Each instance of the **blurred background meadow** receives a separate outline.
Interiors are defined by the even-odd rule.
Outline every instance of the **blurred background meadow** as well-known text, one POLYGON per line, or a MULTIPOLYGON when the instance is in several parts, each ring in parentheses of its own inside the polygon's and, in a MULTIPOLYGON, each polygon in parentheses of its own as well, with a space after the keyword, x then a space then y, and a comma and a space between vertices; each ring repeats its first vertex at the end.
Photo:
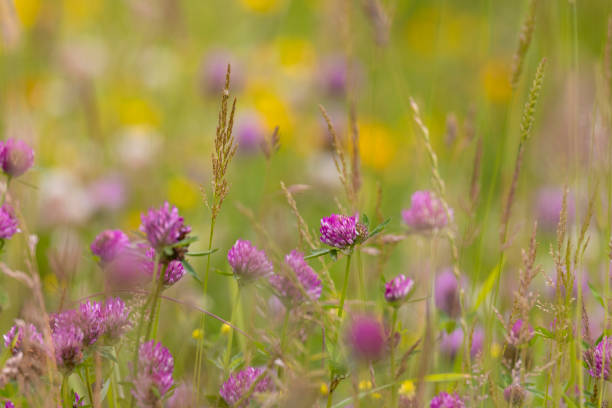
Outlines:
MULTIPOLYGON (((568 233, 575 243, 584 219, 591 213, 587 247, 580 261, 581 289, 593 341, 604 332, 609 281, 612 174, 611 116, 612 30, 610 1, 358 0, 0 0, 0 126, 4 138, 25 139, 35 150, 34 168, 11 185, 13 199, 19 203, 23 234, 6 243, 1 261, 16 269, 26 269, 26 233, 37 234, 36 260, 49 313, 75 306, 80 299, 103 291, 105 278, 88 247, 99 232, 111 228, 137 232, 141 213, 166 201, 176 206, 199 240, 190 249, 207 250, 211 216, 203 197, 211 194, 211 158, 227 64, 231 64, 231 93, 237 100, 233 134, 239 147, 226 173, 230 188, 216 221, 208 296, 203 297, 200 284, 188 274, 165 295, 202 307, 229 321, 236 290, 225 255, 238 238, 247 239, 269 252, 312 251, 299 233, 296 218, 281 187, 282 181, 291 193, 307 226, 317 237, 320 219, 334 212, 367 214, 374 226, 389 217, 383 237, 398 240, 389 246, 367 241, 362 247, 349 284, 347 308, 361 308, 388 321, 383 283, 401 272, 415 280, 415 301, 399 309, 400 347, 405 351, 424 335, 435 276, 454 264, 447 240, 407 232, 401 215, 416 190, 434 190, 429 154, 414 120, 409 98, 415 98, 430 134, 453 217, 469 327, 485 327, 493 306, 507 320, 519 282, 519 271, 536 222, 540 272, 531 285, 535 305, 553 299, 557 272, 549 248, 556 247, 558 222, 566 186, 568 233), (542 88, 516 183, 506 242, 499 240, 521 135, 521 117, 538 64, 547 59, 542 88), (359 198, 348 203, 334 163, 334 144, 318 105, 328 112, 346 156, 359 165, 359 198), (533 15, 533 36, 521 59, 521 73, 513 84, 522 29, 533 15), (278 126, 278 151, 263 151, 261 145, 270 139, 278 126), (499 295, 489 299, 493 279, 500 279, 499 295), (495 276, 502 250, 505 254, 501 275, 495 276), (356 273, 364 278, 361 294, 356 273)), ((175 355, 175 382, 191 382, 202 315, 189 306, 163 303, 158 339, 175 355)), ((282 320, 268 305, 269 292, 253 290, 246 295, 234 324, 257 337, 274 339, 282 320)), ((3 275, 0 279, 0 325, 4 333, 18 316, 27 320, 36 314, 28 287, 3 275)), ((429 352, 435 354, 427 374, 461 372, 466 362, 444 347, 445 332, 456 330, 451 318, 437 316, 429 352)), ((227 329, 213 319, 206 321, 205 394, 215 394, 224 378, 213 363, 226 346, 227 329)), ((306 381, 313 406, 325 405, 329 374, 318 360, 301 359, 314 370, 306 381)), ((496 317, 481 353, 494 361, 502 352, 506 330, 496 317)), ((546 330, 535 332, 532 368, 551 361, 546 330)), ((351 381, 363 392, 373 388, 370 376, 362 373, 340 384, 334 404, 351 396, 351 381)), ((530 380, 529 406, 544 406, 548 370, 530 380)), ((528 317, 531 326, 549 329, 554 318, 547 308, 535 306, 528 317)), ((428 382, 425 401, 440 390, 466 391, 462 381, 428 382)), ((563 376, 564 404, 583 407, 571 392, 579 383, 573 372, 563 376)), ((255 351, 245 351, 242 337, 235 335, 236 366, 261 358, 255 351)), ((382 390, 362 397, 362 406, 391 406, 382 390)), ((303 343, 312 356, 322 350, 320 332, 303 343)), ((329 264, 337 289, 341 286, 345 262, 329 264)), ((420 357, 417 353, 401 380, 418 377, 420 357)), ((481 395, 510 382, 497 378, 481 385, 481 395)), ((207 258, 191 261, 196 274, 203 276, 207 258)), ((469 406, 499 406, 491 398, 469 406)), ((481 375, 491 367, 483 362, 481 375)))

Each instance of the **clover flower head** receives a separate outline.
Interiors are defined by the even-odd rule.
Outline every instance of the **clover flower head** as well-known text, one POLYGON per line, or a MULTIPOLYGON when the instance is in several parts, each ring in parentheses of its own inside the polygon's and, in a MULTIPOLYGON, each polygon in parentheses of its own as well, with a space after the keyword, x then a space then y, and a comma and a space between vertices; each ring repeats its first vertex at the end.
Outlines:
POLYGON ((430 404, 430 408, 465 408, 465 404, 459 396, 459 395, 455 393, 453 394, 449 394, 445 392, 441 392, 433 398, 430 404))
MULTIPOLYGON (((250 388, 260 375, 265 375, 257 384, 254 389, 253 394, 265 392, 271 390, 271 380, 268 376, 264 374, 265 368, 248 367, 238 372, 231 374, 221 387, 219 393, 221 396, 229 406, 233 406, 240 401, 243 396, 250 388)), ((238 408, 246 408, 249 404, 252 396, 249 396, 238 408)))
POLYGON ((172 206, 166 201, 159 209, 149 209, 147 213, 141 215, 141 219, 142 223, 140 229, 146 236, 149 243, 156 251, 160 251, 165 247, 174 245, 181 241, 191 232, 191 228, 185 225, 183 217, 180 216, 176 207, 172 206))
POLYGON ((585 352, 585 359, 587 363, 589 374, 594 378, 604 378, 606 381, 610 379, 610 366, 612 359, 612 337, 605 337, 595 346, 585 352))
POLYGON ((11 177, 17 177, 23 174, 33 165, 34 157, 34 153, 31 147, 24 140, 14 139, 10 138, 3 143, 0 148, 0 162, 4 173, 11 177))
MULTIPOLYGON (((416 191, 411 198, 411 208, 402 211, 402 217, 405 224, 412 229, 419 231, 424 231, 444 228, 449 222, 447 213, 441 200, 436 197, 431 191, 416 191)), ((450 210, 451 219, 452 221, 452 210, 450 210)))
POLYGON ((414 287, 414 281, 410 278, 402 274, 400 274, 385 284, 385 298, 387 302, 394 304, 398 304, 402 301, 406 299, 411 292, 414 287))
POLYGON ((170 352, 160 343, 151 340, 142 344, 139 349, 139 354, 137 368, 133 381, 134 386, 132 393, 138 404, 141 408, 157 407, 164 396, 170 389, 174 382, 173 377, 174 361, 170 352))
MULTIPOLYGON (((322 283, 315 271, 310 267, 304 259, 304 255, 300 252, 294 250, 285 256, 285 262, 290 268, 295 278, 300 285, 307 296, 311 300, 318 300, 321 295, 322 289, 322 283)), ((270 283, 287 303, 295 304, 304 300, 303 292, 300 288, 296 287, 296 282, 289 277, 278 274, 272 274, 269 278, 270 283)))
POLYGON ((376 317, 365 315, 358 315, 352 319, 348 328, 346 335, 346 339, 348 344, 352 350, 355 357, 361 360, 370 361, 375 361, 380 359, 384 354, 386 347, 386 336, 384 328, 380 321, 376 317))
POLYGON ((3 336, 4 342, 4 346, 10 350, 12 355, 15 355, 21 351, 24 339, 27 338, 29 342, 35 342, 41 345, 43 344, 43 339, 41 335, 33 324, 16 324, 5 334, 3 336))
POLYGON ((0 207, 0 239, 7 239, 12 237, 15 233, 20 232, 19 223, 13 212, 12 208, 6 203, 0 207))
POLYGON ((233 247, 228 251, 228 261, 233 270, 234 276, 242 282, 247 282, 255 280, 261 277, 268 276, 273 273, 273 266, 263 250, 259 250, 247 240, 237 240, 233 247))
POLYGON ((128 248, 130 244, 130 241, 127 235, 121 230, 107 230, 102 232, 95 238, 90 247, 93 254, 99 257, 101 262, 105 264, 114 260, 117 256, 128 248))
POLYGON ((366 240, 368 236, 368 230, 366 226, 358 222, 358 215, 350 216, 336 214, 332 214, 328 217, 322 218, 320 224, 320 241, 325 244, 335 248, 342 249, 348 248, 366 240))

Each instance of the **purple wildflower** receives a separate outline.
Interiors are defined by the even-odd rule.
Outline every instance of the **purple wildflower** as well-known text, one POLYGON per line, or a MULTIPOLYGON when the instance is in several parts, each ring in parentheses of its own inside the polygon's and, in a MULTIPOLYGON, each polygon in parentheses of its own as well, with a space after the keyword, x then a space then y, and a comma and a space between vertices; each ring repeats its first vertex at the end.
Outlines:
POLYGON ((55 352, 56 361, 59 366, 66 371, 72 371, 76 366, 82 362, 83 358, 83 352, 82 348, 84 336, 83 331, 78 327, 74 325, 69 325, 63 324, 54 330, 52 335, 55 352))
POLYGON ((94 344, 103 332, 105 326, 104 321, 103 304, 99 302, 88 300, 87 302, 80 304, 78 309, 79 315, 78 322, 77 322, 83 333, 83 345, 88 346, 94 344))
POLYGON ((27 336, 28 342, 36 342, 42 345, 44 343, 41 335, 33 324, 29 324, 25 325, 21 324, 16 324, 3 336, 4 342, 4 346, 10 350, 12 355, 14 355, 22 351, 22 347, 24 336, 27 336))
POLYGON ((482 351, 484 343, 485 333, 481 326, 474 329, 472 336, 471 347, 470 351, 472 358, 478 354, 482 351))
POLYGON ((450 269, 446 269, 436 277, 434 291, 435 303, 437 307, 451 317, 457 317, 460 312, 460 305, 458 283, 455 275, 450 269))
POLYGON ((606 380, 610 380, 610 365, 612 358, 612 337, 604 337, 597 345, 589 350, 585 354, 585 358, 589 370, 589 374, 594 378, 601 378, 602 376, 606 380))
MULTIPOLYGON (((221 387, 219 393, 221 396, 229 406, 234 406, 250 388, 260 375, 265 375, 257 384, 254 389, 253 394, 269 391, 271 388, 271 378, 264 374, 265 368, 248 367, 238 372, 231 374, 221 387)), ((252 395, 244 400, 238 408, 244 408, 249 405, 252 395)))
POLYGON ((88 194, 92 199, 92 203, 95 209, 100 210, 115 211, 121 208, 124 204, 126 200, 126 188, 122 179, 115 176, 109 176, 99 179, 88 186, 88 194))
MULTIPOLYGON (((322 289, 322 283, 315 271, 310 267, 304 259, 303 253, 293 250, 290 254, 286 255, 285 262, 291 269, 296 279, 310 300, 318 300, 321 295, 322 289)), ((298 303, 304 300, 302 290, 296 286, 294 279, 278 274, 272 274, 269 278, 270 283, 284 299, 286 303, 298 303)))
POLYGON ((464 337, 463 332, 460 328, 456 328, 455 330, 450 333, 443 332, 440 343, 440 347, 441 353, 451 359, 454 359, 460 349, 463 342, 464 337))
POLYGON ((385 284, 385 299, 390 303, 395 304, 399 304, 408 297, 414 287, 414 281, 402 274, 400 274, 385 284))
POLYGON ((356 357, 362 360, 373 361, 380 359, 383 355, 386 347, 386 335, 383 326, 377 318, 365 315, 361 315, 354 318, 350 324, 347 333, 346 339, 356 357))
POLYGON ((267 276, 273 273, 273 266, 263 250, 259 250, 247 240, 237 240, 233 247, 228 251, 228 261, 233 270, 235 277, 240 281, 248 282, 258 278, 267 276))
POLYGON ((162 251, 164 247, 170 246, 176 244, 185 238, 191 231, 191 227, 184 225, 184 218, 179 216, 177 207, 171 207, 167 201, 158 209, 151 209, 145 214, 141 215, 142 223, 140 227, 141 231, 146 234, 147 239, 153 248, 157 251, 162 251))
POLYGON ((169 262, 166 268, 164 276, 164 285, 169 286, 173 285, 177 282, 184 276, 185 272, 184 265, 183 267, 182 261, 174 260, 169 262))
POLYGON ((133 380, 134 387, 132 393, 138 403, 139 407, 147 408, 157 407, 163 397, 170 389, 174 382, 173 377, 174 361, 170 352, 160 343, 151 340, 141 345, 139 349, 139 354, 137 371, 133 380))
POLYGON ((95 238, 90 247, 91 250, 94 255, 98 256, 103 264, 110 262, 129 247, 130 243, 128 236, 122 230, 107 230, 102 232, 95 238))
POLYGON ((185 383, 183 383, 176 388, 171 397, 167 400, 166 408, 197 408, 196 397, 193 391, 193 386, 185 383))
POLYGON ((263 120, 260 115, 255 112, 249 112, 240 116, 236 124, 235 133, 240 151, 245 153, 258 151, 262 142, 264 141, 266 129, 263 120))
MULTIPOLYGON (((562 209, 563 197, 564 193, 563 189, 551 187, 545 187, 540 189, 537 195, 536 208, 537 216, 539 225, 548 231, 555 231, 557 227, 562 209)), ((573 194, 569 193, 567 197, 567 217, 568 224, 572 223, 575 215, 575 200, 573 194)))
POLYGON ((131 245, 120 251, 114 259, 106 265, 104 265, 108 281, 112 286, 124 288, 139 285, 148 282, 153 273, 154 267, 154 250, 147 244, 141 243, 136 245, 131 245))
POLYGON ((517 319, 515 323, 512 326, 510 332, 510 342, 513 344, 518 344, 529 341, 534 335, 534 329, 529 323, 527 328, 523 329, 523 324, 523 322, 521 319, 517 319), (522 333, 523 330, 526 332, 522 333))
POLYGON ((10 177, 17 177, 23 174, 32 166, 34 158, 34 153, 32 149, 25 141, 11 138, 7 140, 2 145, 0 152, 0 161, 3 171, 10 177))
POLYGON ((102 313, 103 315, 104 333, 105 337, 111 341, 115 341, 130 328, 130 323, 128 319, 129 315, 129 311, 122 300, 119 298, 111 298, 106 300, 102 313))
POLYGON ((365 225, 359 223, 357 214, 351 217, 343 215, 333 214, 328 217, 321 218, 320 235, 320 240, 325 244, 340 249, 345 249, 365 240, 368 236, 368 231, 365 225))
POLYGON ((345 58, 338 56, 332 56, 325 61, 322 65, 320 75, 320 83, 324 90, 329 94, 333 96, 343 96, 346 90, 348 81, 348 64, 345 58))
POLYGON ((20 232, 18 221, 15 216, 12 209, 9 205, 5 203, 0 208, 0 239, 7 239, 12 237, 15 233, 20 232))
POLYGON ((10 401, 6 401, 4 405, 4 408, 15 408, 15 405, 10 401))
POLYGON ((522 406, 524 401, 526 397, 526 390, 518 384, 513 383, 504 389, 504 397, 505 401, 513 406, 522 406))
POLYGON ((430 408, 465 408, 465 405, 457 393, 452 394, 452 395, 445 392, 441 392, 433 398, 430 404, 430 408))
MULTIPOLYGON (((402 211, 402 217, 405 224, 414 229, 419 231, 423 231, 435 229, 440 229, 446 226, 449 220, 445 209, 441 201, 431 191, 416 191, 411 198, 411 208, 402 211)), ((449 211, 452 219, 452 210, 449 211)))

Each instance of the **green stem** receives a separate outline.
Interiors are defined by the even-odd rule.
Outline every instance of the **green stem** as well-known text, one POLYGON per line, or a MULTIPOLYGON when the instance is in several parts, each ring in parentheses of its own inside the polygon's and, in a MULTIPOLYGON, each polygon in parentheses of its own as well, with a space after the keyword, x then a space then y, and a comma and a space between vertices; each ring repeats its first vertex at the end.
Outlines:
POLYGON ((1 201, 0 206, 4 204, 6 200, 6 196, 8 193, 10 183, 12 178, 10 178, 12 177, 7 175, 7 177, 5 189, 2 193, 1 197, 1 201))
POLYGON ((284 351, 286 340, 287 331, 289 318, 290 311, 288 307, 285 312, 285 314, 282 327, 281 337, 281 341, 280 345, 281 349, 281 353, 284 351))
MULTIPOLYGON (((201 337, 198 341, 198 347, 196 353, 196 362, 194 368, 194 384, 196 396, 196 400, 199 401, 200 397, 201 381, 201 368, 203 360, 204 348, 205 326, 205 316, 203 315, 201 319, 200 327, 201 329, 201 337)), ((211 255, 207 256, 205 273, 203 285, 203 290, 204 300, 207 296, 211 255)), ((212 242, 214 234, 215 220, 216 222, 214 215, 211 219, 208 247, 209 252, 212 248, 212 242)))
MULTIPOLYGON (((151 309, 149 315, 149 320, 148 324, 145 338, 147 341, 155 338, 157 333, 157 329, 159 322, 160 297, 162 290, 163 286, 163 282, 167 265, 163 265, 156 283, 155 291, 152 298, 151 303, 151 309)), ((160 269, 157 266, 156 269, 160 269)))
POLYGON ((352 253, 347 254, 347 260, 344 280, 343 287, 341 294, 340 302, 338 312, 338 317, 342 317, 346 295, 348 284, 350 268, 350 265, 352 253))
POLYGON ((85 365, 85 380, 90 403, 93 408, 94 404, 93 397, 93 392, 90 380, 89 369, 87 365, 85 365))
POLYGON ((72 404, 70 400, 70 392, 69 388, 68 379, 69 375, 64 375, 63 378, 61 388, 62 403, 62 407, 66 408, 70 408, 72 404))
MULTIPOLYGON (((231 356, 233 341, 233 333, 234 331, 232 327, 228 334, 228 338, 225 356, 224 361, 224 377, 227 377, 229 373, 229 365, 231 356)), ((240 301, 240 295, 241 291, 240 285, 238 285, 238 289, 232 310, 230 323, 234 324, 236 312, 240 301)))
POLYGON ((395 366, 395 351, 394 336, 397 319, 398 307, 393 307, 392 321, 391 326, 390 339, 391 337, 390 346, 390 380, 392 384, 391 391, 391 395, 392 399, 391 408, 397 408, 397 385, 395 381, 395 375, 396 371, 395 366))

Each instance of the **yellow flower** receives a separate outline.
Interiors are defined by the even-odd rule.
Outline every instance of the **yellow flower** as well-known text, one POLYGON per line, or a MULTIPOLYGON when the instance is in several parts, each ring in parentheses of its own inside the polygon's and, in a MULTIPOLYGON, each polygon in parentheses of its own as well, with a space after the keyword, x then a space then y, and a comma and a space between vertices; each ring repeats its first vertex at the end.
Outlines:
POLYGON ((124 225, 126 229, 131 230, 135 230, 139 228, 141 221, 141 214, 139 210, 133 210, 129 212, 124 220, 124 225))
POLYGON ((22 25, 27 28, 33 26, 36 22, 40 13, 41 4, 41 0, 18 0, 14 2, 17 15, 22 25))
POLYGON ((120 102, 119 111, 119 115, 122 123, 131 125, 140 124, 148 124, 156 127, 160 121, 160 115, 153 105, 144 99, 136 98, 128 98, 120 102))
POLYGON ((261 13, 267 13, 272 12, 278 10, 278 9, 282 2, 282 0, 241 0, 240 2, 243 7, 248 10, 261 13))
POLYGON ((257 82, 252 84, 247 90, 247 98, 251 100, 256 110, 262 117, 265 125, 267 129, 273 129, 278 125, 282 136, 283 145, 287 142, 293 130, 293 114, 289 106, 281 95, 271 89, 271 84, 259 83, 257 82))
POLYGON ((227 334, 232 330, 231 326, 230 326, 226 323, 224 323, 221 327, 221 333, 223 334, 227 334))
POLYGON ((192 338, 198 340, 199 340, 203 339, 204 335, 203 330, 199 329, 194 329, 192 333, 192 338))
POLYGON ((491 354, 491 355, 493 358, 497 358, 501 354, 502 348, 499 343, 494 342, 494 343, 491 344, 491 350, 490 348, 491 354))
POLYGON ((328 385, 325 383, 323 382, 320 384, 319 391, 321 394, 322 395, 327 395, 329 391, 328 385))
POLYGON ((372 387, 372 382, 368 380, 364 380, 360 381, 358 386, 359 388, 359 390, 364 391, 370 390, 372 387))
POLYGON ((62 10, 64 11, 64 15, 69 25, 78 25, 91 20, 97 16, 102 9, 103 0, 63 0, 62 10))
POLYGON ((403 382, 399 390, 400 394, 410 398, 414 397, 415 393, 415 388, 414 384, 411 380, 407 380, 403 382))
POLYGON ((199 203, 199 191, 197 185, 188 179, 181 177, 175 177, 168 181, 167 187, 168 191, 168 197, 169 201, 176 205, 179 209, 184 210, 193 208, 199 203))
POLYGON ((486 63, 481 72, 481 80, 484 93, 488 100, 495 103, 501 103, 507 101, 511 96, 512 91, 510 83, 510 64, 503 60, 498 59, 496 60, 491 60, 486 63))
POLYGON ((378 393, 379 392, 375 392, 371 394, 371 397, 374 399, 380 399, 382 398, 382 394, 378 393))
POLYGON ((394 141, 392 140, 391 135, 387 128, 378 124, 363 124, 359 126, 360 128, 360 156, 364 165, 372 167, 376 169, 384 169, 391 162, 395 155, 396 150, 394 141))
POLYGON ((277 42, 277 47, 281 66, 288 75, 296 77, 303 77, 313 70, 316 60, 316 53, 312 44, 307 40, 299 38, 282 38, 277 42))

